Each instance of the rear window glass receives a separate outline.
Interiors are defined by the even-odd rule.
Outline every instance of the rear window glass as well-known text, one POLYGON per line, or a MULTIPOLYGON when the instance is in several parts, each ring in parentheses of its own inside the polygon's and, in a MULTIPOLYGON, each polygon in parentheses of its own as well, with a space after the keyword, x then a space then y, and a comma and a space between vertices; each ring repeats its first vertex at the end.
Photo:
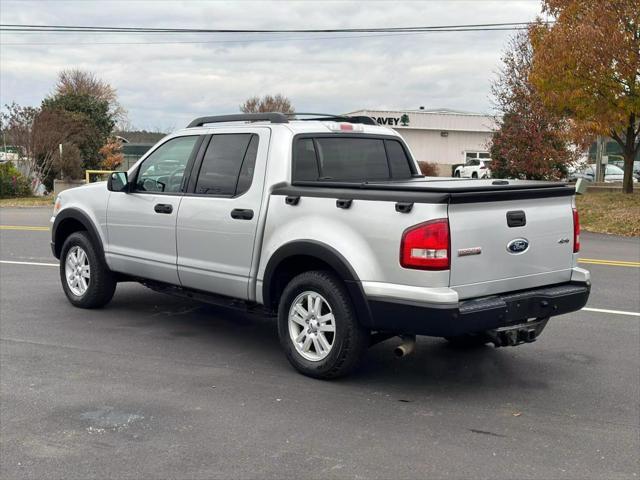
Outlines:
POLYGON ((316 138, 318 156, 320 167, 321 180, 354 180, 356 181, 389 179, 390 175, 383 140, 362 138, 316 138))
POLYGON ((303 137, 296 140, 293 151, 293 181, 340 181, 355 182, 411 178, 414 173, 413 161, 400 141, 392 139, 388 139, 368 137, 349 137, 340 135, 333 137, 320 136, 312 138, 303 137))

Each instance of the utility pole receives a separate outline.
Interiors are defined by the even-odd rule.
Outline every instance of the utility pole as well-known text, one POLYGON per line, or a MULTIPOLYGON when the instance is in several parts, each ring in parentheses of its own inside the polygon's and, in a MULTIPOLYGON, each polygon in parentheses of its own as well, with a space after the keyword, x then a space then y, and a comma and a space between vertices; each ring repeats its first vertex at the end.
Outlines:
MULTIPOLYGON (((61 142, 59 145, 60 165, 62 165, 63 146, 61 142)), ((62 168, 60 171, 60 176, 63 181, 64 177, 64 176, 62 168)))
POLYGON ((603 182, 602 167, 602 161, 604 146, 604 141, 602 136, 598 135, 596 143, 596 156, 595 175, 594 182, 603 182))

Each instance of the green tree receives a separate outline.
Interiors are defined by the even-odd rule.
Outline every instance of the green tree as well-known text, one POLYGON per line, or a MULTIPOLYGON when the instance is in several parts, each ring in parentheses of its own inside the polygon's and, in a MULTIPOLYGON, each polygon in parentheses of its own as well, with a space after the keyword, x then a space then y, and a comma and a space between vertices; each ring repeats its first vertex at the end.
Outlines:
POLYGON ((109 103, 104 100, 100 100, 87 94, 79 94, 69 93, 46 98, 42 103, 42 110, 67 112, 75 114, 75 118, 83 120, 88 128, 87 135, 77 138, 76 143, 82 156, 84 168, 97 168, 103 159, 99 151, 108 140, 115 126, 115 119, 109 109, 109 103))
POLYGON ((0 164, 0 198, 29 196, 31 193, 30 181, 9 161, 0 164))
POLYGON ((86 135, 76 137, 74 143, 79 149, 84 168, 97 168, 103 160, 99 150, 108 142, 118 121, 123 122, 126 118, 126 113, 118 101, 116 90, 107 83, 97 78, 93 73, 76 69, 59 71, 57 82, 52 95, 46 98, 42 103, 41 107, 42 111, 58 111, 70 113, 76 119, 83 121, 86 126, 86 135))

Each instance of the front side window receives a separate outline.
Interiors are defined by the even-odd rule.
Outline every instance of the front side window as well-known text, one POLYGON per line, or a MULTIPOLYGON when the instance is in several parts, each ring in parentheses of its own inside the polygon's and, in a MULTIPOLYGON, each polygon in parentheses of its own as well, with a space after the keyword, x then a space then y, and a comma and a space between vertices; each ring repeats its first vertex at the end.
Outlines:
POLYGON ((251 183, 257 151, 258 141, 258 135, 248 133, 246 134, 219 134, 213 135, 203 159, 196 183, 195 193, 224 196, 235 196, 237 188, 246 191, 251 183))
POLYGON ((139 169, 135 184, 135 191, 144 192, 176 193, 180 192, 185 169, 199 136, 186 136, 171 139, 159 147, 144 160, 139 169))

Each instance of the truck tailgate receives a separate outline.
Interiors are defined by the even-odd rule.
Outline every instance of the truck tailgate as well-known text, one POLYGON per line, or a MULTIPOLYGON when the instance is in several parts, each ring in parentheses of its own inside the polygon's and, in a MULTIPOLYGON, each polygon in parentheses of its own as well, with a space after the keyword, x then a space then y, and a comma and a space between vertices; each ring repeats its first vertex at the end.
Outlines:
POLYGON ((451 203, 448 210, 451 236, 451 257, 450 286, 458 291, 461 298, 492 294, 569 281, 573 264, 573 228, 572 197, 568 196, 520 199, 474 203, 451 203))

